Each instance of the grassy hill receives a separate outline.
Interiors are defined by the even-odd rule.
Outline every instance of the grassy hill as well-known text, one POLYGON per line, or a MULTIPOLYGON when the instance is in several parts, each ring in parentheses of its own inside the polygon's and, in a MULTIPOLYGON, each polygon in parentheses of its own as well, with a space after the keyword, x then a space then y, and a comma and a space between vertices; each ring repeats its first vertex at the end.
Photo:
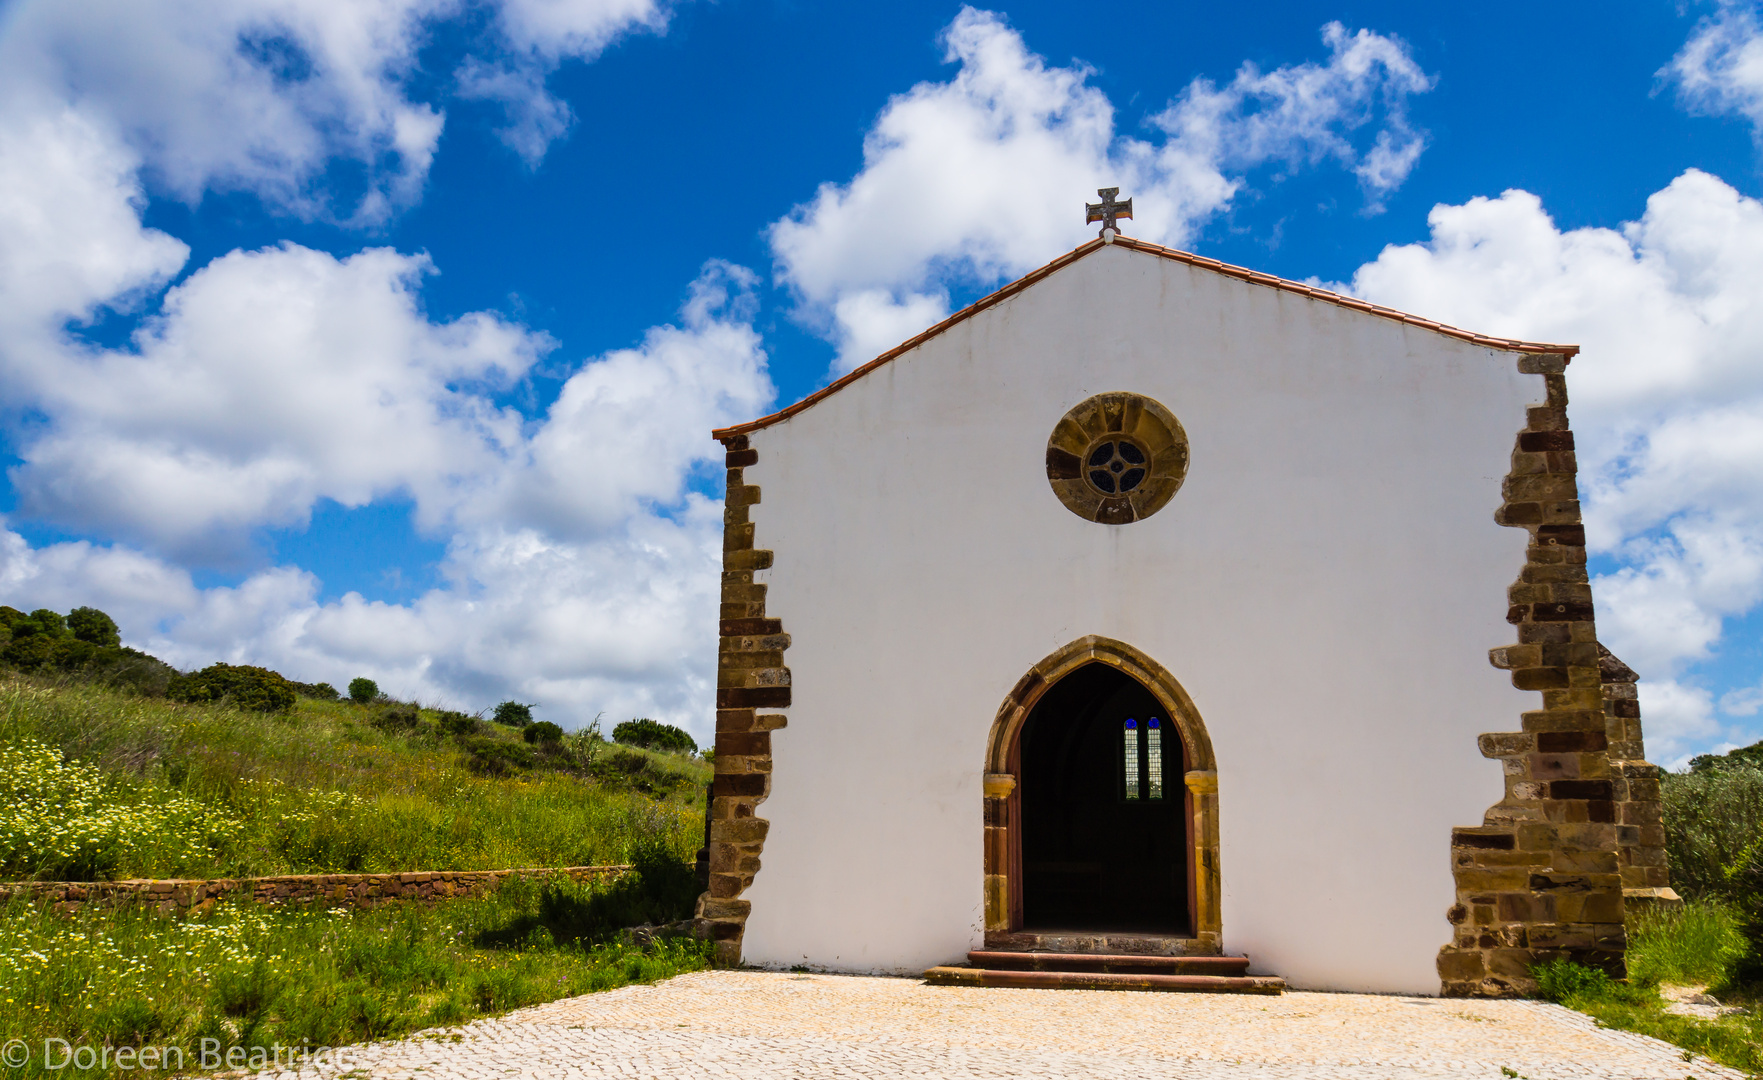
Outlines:
POLYGON ((703 798, 712 768, 694 757, 620 746, 579 734, 528 744, 520 731, 459 714, 385 701, 366 704, 301 698, 286 712, 255 712, 220 703, 187 703, 63 679, 0 672, 0 877, 44 879, 253 876, 284 873, 483 869, 625 863, 640 846, 661 846, 688 860, 702 843, 703 798))
MULTIPOLYGON (((385 1037, 709 966, 710 944, 678 933, 700 888, 688 862, 701 843, 705 789, 712 771, 678 730, 633 721, 635 735, 669 739, 679 752, 654 752, 535 722, 518 702, 497 707, 509 724, 382 698, 364 679, 359 702, 255 668, 220 664, 185 674, 121 644, 114 621, 93 609, 25 614, 0 605, 0 879, 97 880, 136 877, 241 877, 292 873, 460 870, 631 863, 633 871, 587 883, 556 876, 510 879, 488 895, 363 909, 294 904, 267 906, 236 898, 185 918, 167 919, 150 910, 86 908, 67 916, 21 893, 0 904, 0 1030, 41 1050, 55 1039, 81 1051, 152 1045, 181 1056, 177 1068, 213 1068, 196 1056, 205 1039, 252 1056, 385 1037), (625 927, 668 925, 659 936, 631 935, 625 927)), ((65 1069, 38 1053, 9 1076, 132 1076, 116 1059, 65 1069)))

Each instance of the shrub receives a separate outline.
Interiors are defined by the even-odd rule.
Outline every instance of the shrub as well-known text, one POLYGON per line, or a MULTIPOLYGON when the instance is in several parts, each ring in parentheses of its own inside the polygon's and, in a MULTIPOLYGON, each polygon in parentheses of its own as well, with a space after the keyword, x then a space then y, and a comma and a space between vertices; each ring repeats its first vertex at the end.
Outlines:
POLYGON ((1763 911, 1763 769, 1740 758, 1732 763, 1708 766, 1687 774, 1665 774, 1661 792, 1673 886, 1690 898, 1724 898, 1746 911, 1763 911))
POLYGON ((467 764, 472 771, 484 776, 501 777, 532 768, 535 762, 532 750, 523 744, 504 741, 496 738, 479 736, 467 738, 463 744, 468 756, 467 764))
POLYGON ((1575 998, 1595 1000, 1606 995, 1612 984, 1607 973, 1600 969, 1588 967, 1565 959, 1556 959, 1532 968, 1531 973, 1538 985, 1537 996, 1546 1001, 1563 1003, 1575 998))
POLYGON ((693 754, 697 749, 695 741, 689 734, 676 726, 658 723, 645 717, 621 723, 614 728, 613 741, 626 745, 649 749, 693 754))
POLYGON ((262 712, 284 712, 292 709, 297 699, 293 686, 278 673, 259 667, 216 663, 198 672, 173 678, 167 689, 167 696, 174 700, 193 703, 229 701, 239 708, 262 712))
POLYGON ((416 730, 420 724, 420 714, 416 707, 408 705, 394 705, 379 712, 370 722, 373 726, 381 730, 392 732, 408 732, 416 730))
POLYGON ((66 625, 73 638, 100 647, 116 647, 120 645, 120 634, 118 625, 105 612, 89 607, 79 607, 70 612, 66 620, 66 625))
POLYGON ((57 638, 68 636, 66 620, 55 612, 45 609, 37 609, 28 615, 14 608, 0 606, 0 623, 8 628, 10 640, 16 641, 33 636, 43 636, 57 638))
POLYGON ((450 736, 460 737, 487 733, 488 728, 477 718, 460 712, 448 710, 439 713, 439 723, 443 733, 450 736))
POLYGON ((171 680, 178 675, 176 669, 153 656, 128 647, 105 649, 84 669, 90 680, 106 686, 126 688, 145 695, 156 697, 165 697, 171 680))
POLYGON ((373 680, 363 677, 354 678, 349 684, 348 691, 350 699, 358 704, 367 704, 379 696, 379 688, 373 680))
POLYGON ((532 723, 531 705, 510 700, 499 703, 495 708, 492 718, 496 723, 513 727, 524 727, 532 723))
POLYGON ((527 726, 523 731, 523 739, 530 744, 549 744, 553 745, 561 743, 564 735, 563 731, 557 724, 546 721, 540 721, 527 726))
POLYGON ((338 700, 340 696, 338 691, 331 684, 322 682, 314 684, 294 682, 290 681, 290 685, 299 696, 315 700, 330 701, 338 700))

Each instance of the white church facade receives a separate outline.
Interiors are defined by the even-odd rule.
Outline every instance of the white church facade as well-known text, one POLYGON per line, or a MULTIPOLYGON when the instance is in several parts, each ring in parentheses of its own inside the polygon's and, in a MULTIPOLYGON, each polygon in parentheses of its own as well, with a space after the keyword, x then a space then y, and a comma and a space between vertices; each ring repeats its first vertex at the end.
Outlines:
POLYGON ((776 415, 717 432, 728 458, 716 755, 702 923, 727 961, 1007 985, 1165 985, 1469 994, 1522 992, 1531 963, 1561 955, 1620 970, 1625 899, 1659 895, 1666 881, 1654 767, 1644 763, 1632 674, 1598 645, 1576 491, 1564 376, 1576 348, 1490 338, 1118 235, 1111 230, 776 415))

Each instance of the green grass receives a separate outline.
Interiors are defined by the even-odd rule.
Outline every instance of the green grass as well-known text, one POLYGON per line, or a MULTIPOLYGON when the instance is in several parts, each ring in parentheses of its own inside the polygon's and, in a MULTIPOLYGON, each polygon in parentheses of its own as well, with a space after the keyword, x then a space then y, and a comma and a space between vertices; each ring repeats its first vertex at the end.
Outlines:
POLYGON ((93 686, 0 675, 0 875, 16 878, 231 877, 288 873, 484 869, 624 863, 643 844, 659 839, 684 860, 701 845, 704 788, 712 771, 704 761, 573 738, 534 750, 515 731, 452 714, 302 699, 290 714, 261 714, 220 705, 184 704, 93 686), (484 746, 506 749, 497 760, 537 762, 506 776, 483 775, 484 746))
POLYGON ((655 889, 632 873, 610 885, 584 886, 561 878, 549 882, 511 881, 489 897, 430 905, 403 904, 362 911, 222 905, 205 917, 179 920, 136 911, 87 911, 70 918, 18 901, 0 909, 0 1038, 26 1040, 32 1064, 7 1073, 18 1077, 124 1075, 116 1068, 44 1068, 44 1040, 64 1040, 69 1047, 181 1046, 188 1068, 199 1067, 204 1038, 215 1048, 254 1047, 317 1048, 401 1036, 420 1029, 452 1025, 532 1004, 709 967, 709 944, 682 937, 641 948, 619 942, 610 925, 639 897, 654 899, 655 889))
POLYGON ((1639 1033, 1673 1043, 1688 1052, 1752 1074, 1763 1074, 1763 987, 1742 980, 1750 952, 1742 916, 1721 901, 1692 901, 1679 911, 1646 910, 1629 919, 1628 983, 1613 982, 1599 972, 1560 960, 1536 969, 1541 996, 1592 1016, 1603 1026, 1639 1033), (1709 1020, 1668 1014, 1658 988, 1661 983, 1707 987, 1724 1004, 1746 1007, 1750 1013, 1709 1020))

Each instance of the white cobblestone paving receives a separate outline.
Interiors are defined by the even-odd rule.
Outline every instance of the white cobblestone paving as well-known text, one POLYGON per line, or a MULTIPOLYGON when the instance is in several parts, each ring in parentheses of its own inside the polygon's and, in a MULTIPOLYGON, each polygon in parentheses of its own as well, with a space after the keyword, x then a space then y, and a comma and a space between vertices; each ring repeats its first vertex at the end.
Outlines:
POLYGON ((1743 1075, 1644 1036, 1598 1029, 1590 1018, 1557 1006, 1521 1001, 1475 1001, 1296 992, 1277 997, 935 987, 910 979, 736 971, 687 974, 662 983, 557 1001, 454 1029, 350 1048, 343 1059, 260 1076, 369 1077, 381 1080, 505 1080, 510 1077, 609 1078, 974 1078, 1015 1077, 1135 1080, 1156 1077, 1207 1080, 1502 1078, 1504 1068, 1530 1080, 1737 1080, 1743 1075))

